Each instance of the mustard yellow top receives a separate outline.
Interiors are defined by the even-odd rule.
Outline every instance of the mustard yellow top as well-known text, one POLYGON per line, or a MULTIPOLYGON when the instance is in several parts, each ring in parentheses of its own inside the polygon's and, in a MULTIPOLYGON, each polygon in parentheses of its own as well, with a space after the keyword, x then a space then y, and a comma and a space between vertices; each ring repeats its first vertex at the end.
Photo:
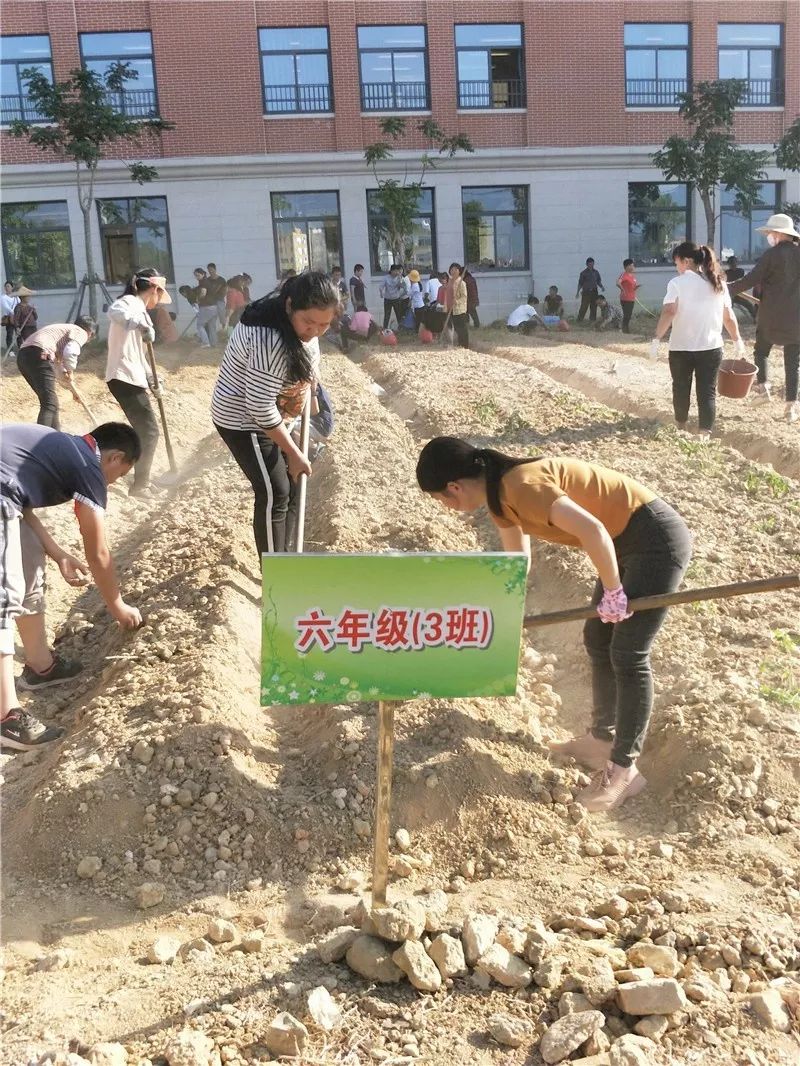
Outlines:
POLYGON ((656 494, 632 478, 602 466, 572 458, 543 458, 515 466, 502 477, 499 495, 504 517, 490 515, 495 524, 503 529, 518 526, 525 533, 542 540, 577 547, 581 544, 573 535, 561 530, 549 522, 550 509, 557 499, 566 496, 601 522, 612 539, 622 534, 635 510, 657 498, 656 494))

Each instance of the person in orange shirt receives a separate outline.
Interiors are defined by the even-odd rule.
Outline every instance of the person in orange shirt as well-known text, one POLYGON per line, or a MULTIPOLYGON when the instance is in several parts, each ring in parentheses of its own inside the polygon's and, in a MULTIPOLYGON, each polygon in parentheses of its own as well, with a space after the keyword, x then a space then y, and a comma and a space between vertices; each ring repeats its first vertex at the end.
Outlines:
POLYGON ((628 334, 636 297, 636 292, 640 285, 636 279, 634 261, 629 258, 623 261, 623 272, 618 278, 616 284, 620 291, 620 302, 623 314, 622 327, 622 332, 628 334))
POLYGON ((554 753, 570 756, 596 772, 589 786, 580 793, 577 800, 591 811, 608 811, 641 792, 647 783, 635 765, 643 745, 653 705, 653 682, 650 660, 651 646, 665 619, 666 608, 630 613, 627 599, 677 591, 691 556, 692 537, 681 516, 655 493, 632 478, 596 464, 570 458, 515 458, 489 448, 476 448, 460 438, 446 436, 434 438, 421 451, 416 470, 419 487, 448 509, 469 513, 486 505, 505 551, 530 553, 530 537, 584 550, 599 574, 593 598, 598 614, 584 625, 584 642, 592 667, 593 710, 588 733, 550 746, 554 753))

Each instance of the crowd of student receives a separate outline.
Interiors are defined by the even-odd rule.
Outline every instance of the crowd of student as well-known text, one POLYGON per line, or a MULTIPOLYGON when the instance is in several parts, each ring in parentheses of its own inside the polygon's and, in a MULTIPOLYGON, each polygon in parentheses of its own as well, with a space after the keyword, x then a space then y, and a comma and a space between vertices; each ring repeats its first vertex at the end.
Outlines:
MULTIPOLYGON (((568 458, 516 458, 451 437, 432 440, 421 452, 416 474, 420 488, 449 509, 468 512, 486 505, 504 548, 529 554, 531 536, 584 550, 595 567, 597 616, 586 623, 583 637, 592 668, 593 706, 588 734, 552 747, 596 771, 580 800, 591 811, 611 810, 646 787, 637 765, 654 700, 649 650, 665 618, 660 610, 630 613, 628 599, 672 591, 679 586, 691 554, 691 535, 677 512, 638 481, 595 464, 568 458)), ((170 302, 165 279, 152 268, 138 271, 110 309, 106 383, 131 424, 107 423, 82 436, 59 433, 44 403, 38 425, 5 426, 0 457, 1 512, 0 551, 4 564, 0 610, 0 683, 3 747, 24 751, 56 739, 63 732, 24 712, 18 704, 13 671, 13 626, 16 622, 26 657, 19 687, 35 690, 72 678, 82 667, 49 649, 44 622, 44 563, 52 557, 67 581, 79 586, 90 572, 111 613, 123 628, 141 624, 140 611, 124 601, 103 528, 107 486, 133 470, 132 495, 151 492, 150 470, 159 430, 149 400, 160 393, 146 350, 154 335, 152 313, 170 302), (86 555, 86 565, 56 544, 33 510, 73 500, 86 555)), ((333 406, 321 383, 319 338, 334 328, 344 340, 380 331, 367 306, 362 266, 357 264, 347 285, 340 270, 286 276, 276 291, 243 307, 225 349, 211 401, 211 421, 253 490, 253 534, 259 555, 288 550, 294 487, 301 475, 312 474, 311 459, 299 447, 296 420, 309 397, 319 443, 333 430, 333 406)), ((765 225, 770 247, 751 273, 727 286, 712 249, 683 241, 672 253, 677 275, 669 283, 651 349, 657 355, 659 342, 669 329, 675 417, 680 427, 687 425, 692 379, 697 387, 700 432, 707 435, 713 426, 716 371, 722 358, 722 325, 744 352, 730 294, 761 284, 756 345, 761 395, 768 397, 765 364, 772 344, 785 346, 787 418, 797 414, 797 365, 800 354, 800 238, 788 216, 773 215, 765 225)), ((418 272, 392 268, 382 290, 384 325, 409 321, 421 331, 434 313, 441 329, 451 320, 460 343, 467 345, 470 297, 463 267, 454 262, 447 274, 434 273, 424 284, 418 272)), ((70 369, 95 325, 85 319, 82 324, 47 327, 30 336, 26 366, 38 361, 70 369)), ((197 278, 204 302, 219 317, 222 289, 211 266, 197 278)), ((578 290, 602 313, 602 281, 590 260, 578 290)), ((544 303, 543 326, 564 321, 563 299, 552 285, 544 303)), ((629 261, 617 282, 627 304, 636 291, 635 273, 629 261)), ((510 327, 520 329, 539 314, 532 296, 510 327)))

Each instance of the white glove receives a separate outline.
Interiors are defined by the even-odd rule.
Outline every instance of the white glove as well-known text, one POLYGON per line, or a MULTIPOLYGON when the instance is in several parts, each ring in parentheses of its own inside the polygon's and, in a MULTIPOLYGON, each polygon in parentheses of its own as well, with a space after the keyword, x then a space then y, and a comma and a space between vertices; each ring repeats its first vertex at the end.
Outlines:
POLYGON ((141 329, 142 335, 144 340, 150 342, 151 344, 155 342, 155 337, 156 337, 154 328, 150 326, 142 326, 141 329))
POLYGON ((747 353, 747 348, 746 343, 743 337, 739 336, 735 342, 735 349, 737 356, 744 358, 747 353))
POLYGON ((660 342, 658 338, 653 338, 650 343, 649 350, 649 358, 652 360, 656 360, 659 358, 659 354, 660 342))
POLYGON ((152 394, 155 398, 160 399, 163 395, 162 389, 159 384, 155 383, 150 385, 150 390, 152 394))

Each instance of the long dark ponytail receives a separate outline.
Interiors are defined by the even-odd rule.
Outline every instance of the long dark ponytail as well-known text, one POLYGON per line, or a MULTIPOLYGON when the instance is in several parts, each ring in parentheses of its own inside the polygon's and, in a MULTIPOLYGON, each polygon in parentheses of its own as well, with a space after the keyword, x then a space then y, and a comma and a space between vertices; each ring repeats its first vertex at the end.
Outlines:
POLYGON ((476 448, 462 439, 450 436, 442 436, 433 439, 424 446, 418 460, 416 471, 419 487, 425 492, 444 492, 449 483, 463 479, 485 479, 488 508, 494 515, 503 516, 499 495, 501 478, 512 468, 536 460, 513 457, 491 448, 476 448))
POLYGON ((259 326, 275 330, 279 333, 287 351, 288 377, 290 381, 308 381, 312 376, 313 370, 309 353, 293 328, 286 310, 287 300, 291 300, 292 310, 296 311, 314 308, 324 310, 338 308, 340 296, 337 288, 328 275, 320 271, 309 271, 286 278, 277 291, 255 301, 245 308, 240 320, 244 326, 259 326))
POLYGON ((700 268, 700 272, 719 294, 723 291, 724 278, 720 264, 713 249, 706 245, 698 245, 690 241, 684 241, 672 250, 673 261, 677 258, 690 259, 700 268))

